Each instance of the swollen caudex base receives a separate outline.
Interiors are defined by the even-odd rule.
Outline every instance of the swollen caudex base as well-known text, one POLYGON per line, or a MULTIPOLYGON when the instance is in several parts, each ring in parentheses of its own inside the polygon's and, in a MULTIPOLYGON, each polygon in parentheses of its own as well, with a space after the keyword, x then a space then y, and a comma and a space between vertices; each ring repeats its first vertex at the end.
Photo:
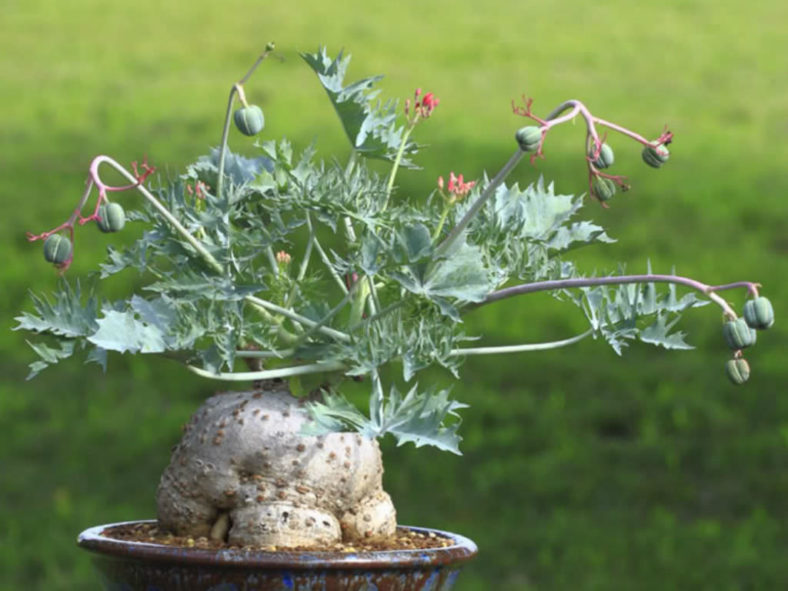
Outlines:
POLYGON ((335 433, 322 436, 302 436, 299 431, 309 418, 302 404, 288 393, 285 384, 267 384, 264 390, 218 394, 208 399, 187 424, 181 441, 173 451, 170 464, 163 474, 157 494, 159 526, 178 535, 224 539, 231 544, 281 547, 312 546, 389 536, 396 531, 396 514, 390 498, 382 488, 382 459, 377 442, 355 433, 335 433))

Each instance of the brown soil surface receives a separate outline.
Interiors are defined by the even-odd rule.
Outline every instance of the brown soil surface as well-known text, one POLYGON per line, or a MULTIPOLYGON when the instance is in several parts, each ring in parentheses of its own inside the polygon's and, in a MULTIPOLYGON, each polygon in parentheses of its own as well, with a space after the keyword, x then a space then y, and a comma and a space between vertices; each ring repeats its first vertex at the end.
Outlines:
POLYGON ((394 536, 385 539, 358 541, 351 543, 338 543, 321 547, 311 547, 279 548, 275 546, 236 546, 202 537, 196 538, 177 536, 159 529, 156 523, 143 523, 109 527, 101 533, 112 539, 158 544, 177 547, 207 549, 231 549, 253 551, 315 551, 352 553, 381 551, 414 550, 447 547, 453 544, 451 539, 432 533, 423 533, 405 529, 398 529, 394 536))

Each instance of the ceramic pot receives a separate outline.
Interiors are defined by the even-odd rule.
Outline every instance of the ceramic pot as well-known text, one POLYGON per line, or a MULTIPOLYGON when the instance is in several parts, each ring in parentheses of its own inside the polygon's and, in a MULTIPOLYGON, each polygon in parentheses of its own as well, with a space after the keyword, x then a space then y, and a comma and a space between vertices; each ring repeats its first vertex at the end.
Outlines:
POLYGON ((105 529, 123 524, 117 523, 93 527, 81 533, 78 539, 79 546, 93 553, 93 560, 102 577, 104 589, 114 591, 267 591, 271 590, 304 591, 444 591, 452 588, 462 566, 476 555, 477 547, 471 540, 453 533, 414 527, 399 528, 451 538, 453 543, 447 547, 419 550, 392 550, 349 553, 320 551, 251 551, 236 549, 214 550, 175 547, 151 543, 113 539, 101 534, 105 529))

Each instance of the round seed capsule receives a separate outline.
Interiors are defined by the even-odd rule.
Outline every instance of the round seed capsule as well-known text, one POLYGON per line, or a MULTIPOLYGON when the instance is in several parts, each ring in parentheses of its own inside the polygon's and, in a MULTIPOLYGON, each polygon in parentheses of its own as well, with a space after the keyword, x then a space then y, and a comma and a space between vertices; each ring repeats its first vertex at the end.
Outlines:
POLYGON ((236 110, 234 114, 234 122, 239 131, 245 135, 249 136, 253 136, 259 133, 264 127, 264 117, 262 109, 256 105, 250 105, 247 107, 242 107, 236 110))
POLYGON ((60 234, 53 234, 46 239, 43 246, 44 257, 47 261, 56 265, 62 265, 69 259, 72 253, 72 243, 68 238, 60 234))

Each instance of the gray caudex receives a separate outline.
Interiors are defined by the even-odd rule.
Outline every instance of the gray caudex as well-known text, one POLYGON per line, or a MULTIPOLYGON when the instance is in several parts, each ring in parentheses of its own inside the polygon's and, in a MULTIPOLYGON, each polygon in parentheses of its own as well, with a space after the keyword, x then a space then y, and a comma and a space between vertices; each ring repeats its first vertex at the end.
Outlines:
POLYGON ((318 436, 301 435, 302 427, 310 419, 302 401, 291 396, 284 383, 266 383, 261 390, 217 394, 208 399, 185 426, 181 441, 173 450, 170 463, 162 476, 157 495, 159 525, 177 535, 212 538, 243 546, 308 547, 389 536, 396 530, 396 513, 390 497, 382 488, 382 458, 377 441, 355 433, 334 433, 318 436))

